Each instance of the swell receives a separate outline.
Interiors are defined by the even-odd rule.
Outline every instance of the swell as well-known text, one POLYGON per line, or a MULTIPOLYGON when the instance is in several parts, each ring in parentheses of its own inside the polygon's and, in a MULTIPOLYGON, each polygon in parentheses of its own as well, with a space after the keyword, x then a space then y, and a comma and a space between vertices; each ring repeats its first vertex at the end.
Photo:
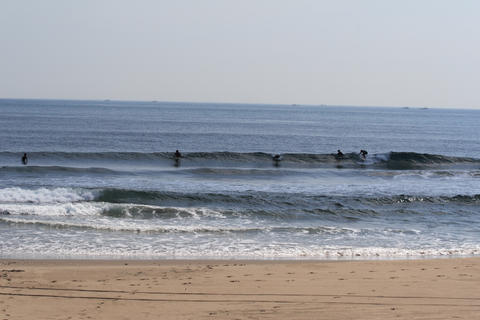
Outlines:
POLYGON ((336 209, 349 206, 355 208, 362 204, 377 205, 383 205, 407 203, 426 203, 443 204, 447 203, 470 204, 480 204, 480 194, 439 195, 435 196, 430 195, 400 194, 388 196, 365 196, 309 194, 305 193, 275 192, 250 191, 238 192, 189 192, 104 188, 43 188, 30 189, 15 187, 0 189, 0 204, 26 204, 30 205, 86 203, 128 204, 178 207, 209 207, 238 209, 247 208, 263 210, 265 208, 272 209, 287 210, 299 208, 316 209, 326 206, 330 209, 336 209))
MULTIPOLYGON (((71 153, 67 152, 34 152, 28 153, 31 164, 41 163, 56 166, 71 162, 84 164, 97 163, 107 164, 120 162, 134 165, 139 162, 154 165, 168 164, 176 161, 183 166, 213 165, 224 166, 231 166, 235 165, 255 167, 259 166, 278 165, 296 167, 330 167, 334 166, 383 168, 397 170, 431 168, 436 166, 479 165, 480 159, 465 157, 457 157, 424 153, 406 152, 392 152, 369 155, 364 160, 357 152, 345 153, 341 159, 334 154, 286 153, 281 155, 281 161, 273 161, 272 154, 261 152, 248 153, 230 152, 184 152, 181 158, 176 158, 173 152, 154 152, 150 153, 126 152, 71 153)), ((7 152, 0 152, 0 162, 17 163, 21 157, 21 153, 7 152)))
POLYGON ((92 167, 82 168, 78 167, 56 166, 4 166, 0 168, 0 172, 7 173, 27 173, 50 174, 52 173, 65 174, 120 174, 120 172, 111 169, 99 167, 92 167))
POLYGON ((242 193, 185 193, 166 191, 149 191, 122 189, 101 189, 94 201, 99 201, 111 203, 163 204, 176 203, 182 205, 203 205, 214 204, 220 206, 263 207, 293 208, 312 207, 325 204, 330 204, 333 208, 337 209, 349 204, 355 206, 359 203, 364 203, 372 205, 379 205, 409 203, 435 203, 437 204, 450 203, 476 204, 480 203, 480 194, 470 195, 440 196, 403 195, 399 195, 380 197, 362 197, 340 196, 313 195, 290 193, 260 192, 242 193))
POLYGON ((202 205, 231 206, 241 205, 239 206, 272 206, 283 207, 294 206, 296 203, 288 201, 291 195, 287 194, 280 194, 262 192, 248 193, 199 193, 195 192, 189 193, 185 193, 169 191, 151 191, 123 189, 101 189, 95 199, 97 201, 112 203, 128 203, 143 204, 160 205, 158 204, 195 206, 202 205))
POLYGON ((480 165, 480 159, 464 157, 456 157, 439 155, 408 152, 390 152, 388 159, 384 162, 387 169, 399 170, 406 169, 412 169, 433 168, 437 166, 443 166, 466 165, 470 164, 475 165, 480 165))

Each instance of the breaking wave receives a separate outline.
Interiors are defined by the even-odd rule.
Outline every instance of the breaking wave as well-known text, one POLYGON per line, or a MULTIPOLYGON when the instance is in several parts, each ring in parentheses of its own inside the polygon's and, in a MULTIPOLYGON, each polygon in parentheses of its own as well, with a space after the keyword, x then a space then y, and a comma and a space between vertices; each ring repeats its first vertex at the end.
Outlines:
POLYGON ((480 204, 480 194, 444 196, 428 196, 403 194, 390 196, 355 196, 311 195, 300 193, 262 192, 220 192, 212 193, 119 189, 49 188, 27 189, 15 187, 0 189, 0 214, 39 215, 65 216, 72 215, 101 215, 106 217, 147 219, 158 218, 201 217, 225 217, 238 216, 261 217, 275 217, 281 219, 295 218, 298 214, 311 215, 343 215, 352 219, 365 215, 376 215, 393 205, 444 205, 451 204, 469 206, 480 204))

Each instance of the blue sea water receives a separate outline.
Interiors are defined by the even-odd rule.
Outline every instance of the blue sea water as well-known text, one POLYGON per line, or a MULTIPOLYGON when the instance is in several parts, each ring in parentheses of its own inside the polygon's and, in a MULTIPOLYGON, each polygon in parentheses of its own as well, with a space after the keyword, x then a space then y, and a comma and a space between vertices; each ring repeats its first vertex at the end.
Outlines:
POLYGON ((189 103, 101 101, 20 100, 2 99, 0 103, 0 258, 122 258, 147 259, 172 258, 323 259, 379 259, 429 256, 468 256, 480 254, 480 134, 478 129, 480 111, 440 109, 189 103), (28 155, 28 165, 23 165, 20 159, 25 151, 28 155), (369 151, 365 160, 358 153, 361 148, 369 151), (340 159, 334 155, 339 148, 346 155, 340 159), (178 149, 183 153, 181 158, 176 159, 173 152, 178 149), (281 161, 272 161, 273 154, 281 154, 281 161))

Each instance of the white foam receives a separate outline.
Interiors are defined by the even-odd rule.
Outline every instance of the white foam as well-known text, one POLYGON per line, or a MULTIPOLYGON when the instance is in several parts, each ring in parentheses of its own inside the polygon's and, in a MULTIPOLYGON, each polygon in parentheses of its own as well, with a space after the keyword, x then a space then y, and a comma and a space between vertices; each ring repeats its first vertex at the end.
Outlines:
POLYGON ((130 258, 155 259, 162 258, 195 259, 199 258, 208 259, 254 259, 258 260, 283 259, 345 260, 366 259, 397 259, 466 256, 480 256, 480 246, 450 248, 424 249, 385 248, 377 247, 354 248, 314 247, 299 247, 272 244, 259 247, 255 246, 249 247, 247 242, 237 243, 237 247, 229 245, 220 245, 220 243, 200 243, 180 246, 173 246, 166 242, 145 243, 141 245, 132 246, 105 242, 97 246, 85 241, 75 243, 61 242, 48 243, 38 242, 31 243, 27 242, 9 244, 7 239, 8 248, 15 247, 15 250, 4 250, 0 255, 4 258, 9 257, 14 258, 25 257, 38 258, 81 257, 93 259, 98 258, 130 258))
POLYGON ((11 188, 6 188, 0 189, 0 203, 38 203, 36 204, 45 203, 67 203, 93 200, 95 196, 93 191, 80 189, 66 188, 55 188, 51 189, 47 188, 29 189, 25 189, 17 187, 13 187, 11 188))
POLYGON ((378 161, 376 162, 381 161, 385 162, 389 160, 391 155, 390 153, 380 153, 382 154, 378 154, 374 155, 374 158, 378 161))
POLYGON ((64 228, 84 228, 107 231, 128 231, 132 232, 159 233, 187 233, 192 234, 200 232, 243 232, 251 230, 247 227, 230 227, 214 226, 206 224, 182 225, 168 225, 165 221, 153 223, 148 220, 125 220, 113 221, 107 218, 83 219, 55 220, 48 217, 16 216, 8 215, 0 217, 0 221, 28 225, 36 225, 55 228, 63 227, 64 228))
POLYGON ((46 216, 85 216, 100 215, 106 207, 104 203, 82 202, 77 202, 75 203, 44 204, 0 204, 0 211, 6 212, 10 215, 23 215, 46 216))
MULTIPOLYGON (((127 217, 136 218, 132 212, 140 213, 144 209, 151 212, 167 210, 171 210, 175 213, 173 217, 181 218, 185 214, 196 221, 206 217, 221 219, 227 218, 220 212, 212 209, 199 207, 188 208, 178 207, 169 207, 131 204, 118 204, 102 202, 84 202, 52 203, 0 203, 0 211, 8 215, 23 216, 47 216, 51 217, 58 216, 99 216, 113 209, 116 209, 127 217)), ((116 222, 121 223, 121 219, 116 222)))

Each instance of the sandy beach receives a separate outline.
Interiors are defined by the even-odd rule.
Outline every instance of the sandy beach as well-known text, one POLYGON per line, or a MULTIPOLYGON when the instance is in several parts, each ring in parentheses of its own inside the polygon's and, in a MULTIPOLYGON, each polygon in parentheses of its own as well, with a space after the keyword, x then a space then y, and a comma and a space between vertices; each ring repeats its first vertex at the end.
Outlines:
POLYGON ((0 319, 226 319, 476 319, 480 311, 480 258, 448 259, 385 261, 240 261, 224 260, 207 261, 150 261, 32 260, 1 260, 0 265, 0 319))

